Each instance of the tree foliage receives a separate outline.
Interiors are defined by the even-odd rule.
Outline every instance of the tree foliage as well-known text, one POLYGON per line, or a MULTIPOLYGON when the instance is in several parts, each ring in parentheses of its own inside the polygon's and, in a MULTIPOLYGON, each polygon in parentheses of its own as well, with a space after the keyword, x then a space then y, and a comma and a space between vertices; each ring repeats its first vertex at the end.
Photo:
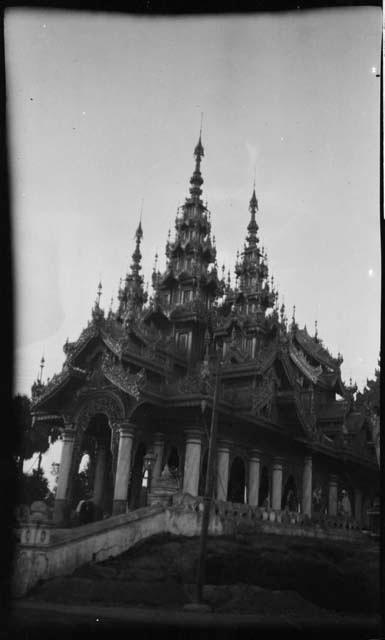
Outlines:
POLYGON ((45 453, 49 448, 59 437, 59 430, 55 427, 47 423, 38 422, 34 423, 31 414, 31 400, 25 395, 17 394, 13 400, 13 409, 15 436, 15 454, 18 459, 19 474, 21 475, 24 461, 29 459, 36 453, 45 453))
POLYGON ((35 501, 45 501, 52 502, 53 495, 49 488, 48 479, 45 477, 42 469, 34 469, 31 474, 22 474, 19 487, 19 501, 21 504, 25 504, 29 506, 35 501))

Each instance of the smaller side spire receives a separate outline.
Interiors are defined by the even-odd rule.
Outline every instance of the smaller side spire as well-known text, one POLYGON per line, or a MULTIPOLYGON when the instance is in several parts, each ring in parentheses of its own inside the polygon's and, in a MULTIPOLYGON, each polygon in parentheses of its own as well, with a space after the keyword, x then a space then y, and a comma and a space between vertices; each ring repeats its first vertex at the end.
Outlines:
POLYGON ((92 318, 95 322, 99 320, 104 317, 104 313, 102 309, 100 307, 100 300, 102 293, 102 284, 100 280, 98 286, 97 291, 97 295, 92 312, 92 318))

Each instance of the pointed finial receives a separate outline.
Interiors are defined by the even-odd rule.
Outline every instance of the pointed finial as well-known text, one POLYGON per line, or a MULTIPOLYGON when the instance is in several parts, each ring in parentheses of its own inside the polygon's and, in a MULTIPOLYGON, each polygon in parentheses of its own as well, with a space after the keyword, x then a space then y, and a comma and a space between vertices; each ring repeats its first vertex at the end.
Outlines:
POLYGON ((43 371, 45 363, 45 360, 44 355, 43 353, 40 363, 40 367, 39 382, 42 382, 43 371))
POLYGON ((314 337, 316 341, 318 338, 318 322, 319 321, 315 320, 315 335, 314 337))
POLYGON ((296 307, 297 306, 293 305, 292 321, 292 323, 293 327, 295 324, 295 317, 296 307))
POLYGON ((97 304, 99 307, 100 303, 100 298, 102 294, 102 284, 100 279, 98 286, 97 293, 97 304))

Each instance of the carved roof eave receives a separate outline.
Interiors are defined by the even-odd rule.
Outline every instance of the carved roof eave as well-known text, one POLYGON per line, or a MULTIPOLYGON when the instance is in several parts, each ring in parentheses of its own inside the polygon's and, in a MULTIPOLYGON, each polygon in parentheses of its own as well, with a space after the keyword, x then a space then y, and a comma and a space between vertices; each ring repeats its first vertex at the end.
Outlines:
POLYGON ((319 382, 322 373, 322 369, 317 371, 317 369, 308 363, 304 362, 299 351, 294 348, 292 344, 289 347, 289 354, 292 360, 295 364, 300 370, 309 380, 315 384, 319 382))
POLYGON ((348 448, 338 447, 333 443, 329 443, 317 441, 316 440, 310 441, 302 437, 295 437, 296 441, 307 445, 313 451, 334 459, 353 462, 368 469, 378 472, 378 467, 376 467, 376 463, 368 456, 360 454, 353 450, 348 448))
POLYGON ((287 377, 289 381, 292 385, 294 388, 295 384, 292 368, 289 361, 288 356, 285 352, 281 350, 277 350, 277 359, 279 359, 283 367, 287 377))
POLYGON ((91 341, 100 335, 101 331, 100 327, 92 323, 84 329, 81 333, 78 339, 73 343, 73 349, 68 353, 67 358, 67 362, 74 362, 91 341))
POLYGON ((43 411, 35 410, 37 411, 31 410, 31 416, 38 422, 48 422, 51 424, 58 422, 57 423, 63 424, 63 416, 59 414, 52 413, 52 412, 43 411))
POLYGON ((177 278, 174 272, 171 268, 168 268, 165 273, 161 276, 160 281, 160 285, 164 285, 170 281, 177 282, 177 278))
POLYGON ((61 392, 70 381, 74 379, 85 380, 86 372, 76 367, 69 365, 64 369, 51 380, 41 394, 32 402, 31 411, 35 411, 41 407, 54 396, 61 392))
POLYGON ((339 368, 337 360, 327 353, 324 347, 321 345, 317 348, 314 346, 314 342, 310 335, 308 336, 308 340, 304 339, 301 333, 297 331, 295 335, 296 338, 305 351, 312 357, 317 360, 321 364, 323 364, 335 370, 339 368))
POLYGON ((148 309, 143 316, 143 320, 144 322, 148 322, 153 316, 161 316, 163 320, 166 320, 168 324, 170 321, 168 316, 165 312, 162 307, 159 303, 156 303, 156 304, 148 309))

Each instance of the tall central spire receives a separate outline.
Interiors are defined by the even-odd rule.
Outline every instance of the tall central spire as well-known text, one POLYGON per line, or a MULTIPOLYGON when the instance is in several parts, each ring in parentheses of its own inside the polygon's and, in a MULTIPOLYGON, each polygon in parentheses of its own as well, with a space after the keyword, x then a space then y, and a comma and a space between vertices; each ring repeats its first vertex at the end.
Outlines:
POLYGON ((256 197, 255 186, 255 182, 254 184, 253 191, 251 199, 249 205, 249 210, 251 214, 251 218, 249 223, 247 229, 249 233, 247 239, 249 246, 255 246, 258 242, 257 232, 258 230, 258 225, 256 221, 256 213, 258 210, 258 201, 256 197))
POLYGON ((201 130, 200 132, 199 139, 197 144, 194 150, 195 162, 195 167, 194 172, 190 180, 191 187, 190 188, 191 199, 195 202, 199 201, 200 197, 202 193, 201 185, 203 184, 203 180, 200 169, 201 160, 204 155, 204 150, 201 139, 201 130))

